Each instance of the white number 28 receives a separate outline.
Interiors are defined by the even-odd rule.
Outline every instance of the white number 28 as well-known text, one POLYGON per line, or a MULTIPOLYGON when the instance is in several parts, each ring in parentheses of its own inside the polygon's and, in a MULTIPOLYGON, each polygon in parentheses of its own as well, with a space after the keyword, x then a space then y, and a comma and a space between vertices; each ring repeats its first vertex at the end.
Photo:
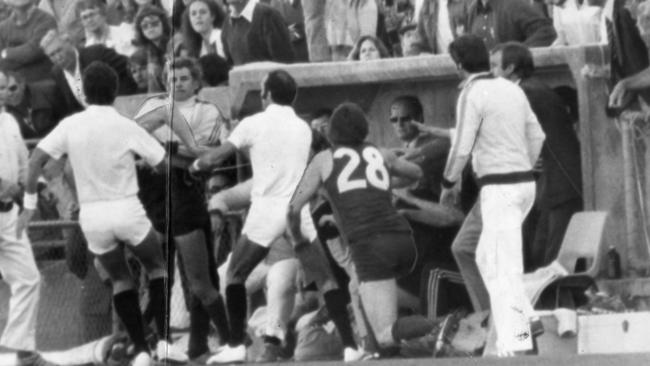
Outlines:
POLYGON ((358 167, 360 163, 360 156, 355 150, 348 148, 341 148, 337 149, 333 156, 336 159, 346 156, 350 159, 343 168, 337 180, 337 185, 340 194, 351 190, 367 188, 368 183, 377 188, 383 190, 388 190, 390 183, 388 171, 384 165, 384 161, 380 152, 375 147, 369 146, 363 149, 362 154, 363 159, 368 163, 365 172, 365 179, 350 179, 351 175, 358 167))

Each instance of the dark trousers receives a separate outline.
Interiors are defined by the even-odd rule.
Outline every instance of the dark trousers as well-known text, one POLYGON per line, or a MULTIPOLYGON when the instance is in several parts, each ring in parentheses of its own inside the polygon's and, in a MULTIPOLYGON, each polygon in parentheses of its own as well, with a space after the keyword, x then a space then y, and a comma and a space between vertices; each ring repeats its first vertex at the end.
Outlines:
POLYGON ((563 239, 570 220, 573 214, 583 209, 582 199, 576 198, 550 208, 544 208, 540 210, 539 218, 537 222, 534 240, 529 244, 530 246, 525 251, 525 256, 527 264, 527 271, 531 271, 549 264, 556 259, 562 244, 563 239))

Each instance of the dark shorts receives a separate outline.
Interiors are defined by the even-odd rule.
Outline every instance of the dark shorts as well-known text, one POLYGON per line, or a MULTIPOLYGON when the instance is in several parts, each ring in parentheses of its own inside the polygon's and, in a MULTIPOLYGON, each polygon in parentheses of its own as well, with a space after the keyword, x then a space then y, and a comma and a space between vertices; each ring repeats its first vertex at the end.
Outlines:
POLYGON ((157 174, 147 168, 142 168, 137 170, 140 187, 139 197, 155 229, 163 234, 171 224, 172 236, 184 235, 196 230, 202 230, 209 219, 204 190, 204 182, 193 177, 185 169, 172 168, 170 174, 172 178, 168 180, 165 174, 157 174), (169 188, 171 195, 166 195, 169 188))
POLYGON ((404 276, 412 270, 417 258, 417 251, 412 237, 410 232, 389 232, 369 236, 360 240, 350 242, 350 247, 352 259, 355 265, 358 277, 361 282, 382 280, 404 276))

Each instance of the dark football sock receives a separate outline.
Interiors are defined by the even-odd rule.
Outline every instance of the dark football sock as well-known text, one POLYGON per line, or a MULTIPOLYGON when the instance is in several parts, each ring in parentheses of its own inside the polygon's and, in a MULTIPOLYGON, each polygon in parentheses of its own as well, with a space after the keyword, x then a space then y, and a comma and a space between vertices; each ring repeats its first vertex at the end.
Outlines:
POLYGON ((194 295, 190 301, 190 307, 189 311, 190 319, 190 324, 188 344, 188 351, 187 355, 191 360, 209 351, 208 339, 210 328, 210 317, 208 313, 197 297, 194 295))
POLYGON ((140 309, 138 295, 136 291, 132 289, 114 295, 113 298, 115 310, 120 319, 124 325, 130 338, 133 343, 135 351, 135 355, 143 351, 148 351, 148 347, 145 338, 143 327, 143 321, 140 309))
POLYGON ((220 294, 217 299, 213 303, 209 304, 205 308, 211 321, 216 327, 219 334, 219 344, 225 344, 229 342, 231 338, 231 334, 227 315, 226 310, 223 299, 220 294))
POLYGON ((227 286, 226 291, 226 295, 227 305, 230 322, 230 340, 229 342, 230 346, 237 346, 243 344, 245 339, 245 324, 247 313, 247 303, 246 290, 244 284, 232 284, 227 286))
POLYGON ((344 347, 357 348, 357 344, 354 338, 353 332, 347 308, 347 301, 348 297, 344 290, 340 289, 327 291, 324 295, 325 304, 329 315, 336 327, 342 340, 344 347))
POLYGON ((169 341, 170 337, 168 323, 168 318, 166 288, 166 278, 160 277, 149 281, 149 292, 150 302, 149 307, 151 311, 151 315, 155 323, 159 339, 169 341))

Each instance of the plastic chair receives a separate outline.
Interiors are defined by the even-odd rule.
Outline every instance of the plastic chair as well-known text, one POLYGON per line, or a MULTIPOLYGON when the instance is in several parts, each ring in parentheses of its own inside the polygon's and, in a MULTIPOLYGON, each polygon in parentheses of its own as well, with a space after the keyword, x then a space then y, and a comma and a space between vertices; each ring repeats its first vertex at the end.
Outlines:
POLYGON ((596 287, 595 279, 599 272, 602 259, 602 236, 608 212, 600 211, 586 211, 574 214, 569 223, 556 261, 562 265, 569 273, 565 276, 557 279, 547 285, 539 297, 532 302, 536 303, 541 298, 549 295, 549 291, 555 291, 555 308, 559 307, 560 295, 561 290, 568 289, 574 295, 582 296, 584 301, 584 291, 590 287, 596 287))

